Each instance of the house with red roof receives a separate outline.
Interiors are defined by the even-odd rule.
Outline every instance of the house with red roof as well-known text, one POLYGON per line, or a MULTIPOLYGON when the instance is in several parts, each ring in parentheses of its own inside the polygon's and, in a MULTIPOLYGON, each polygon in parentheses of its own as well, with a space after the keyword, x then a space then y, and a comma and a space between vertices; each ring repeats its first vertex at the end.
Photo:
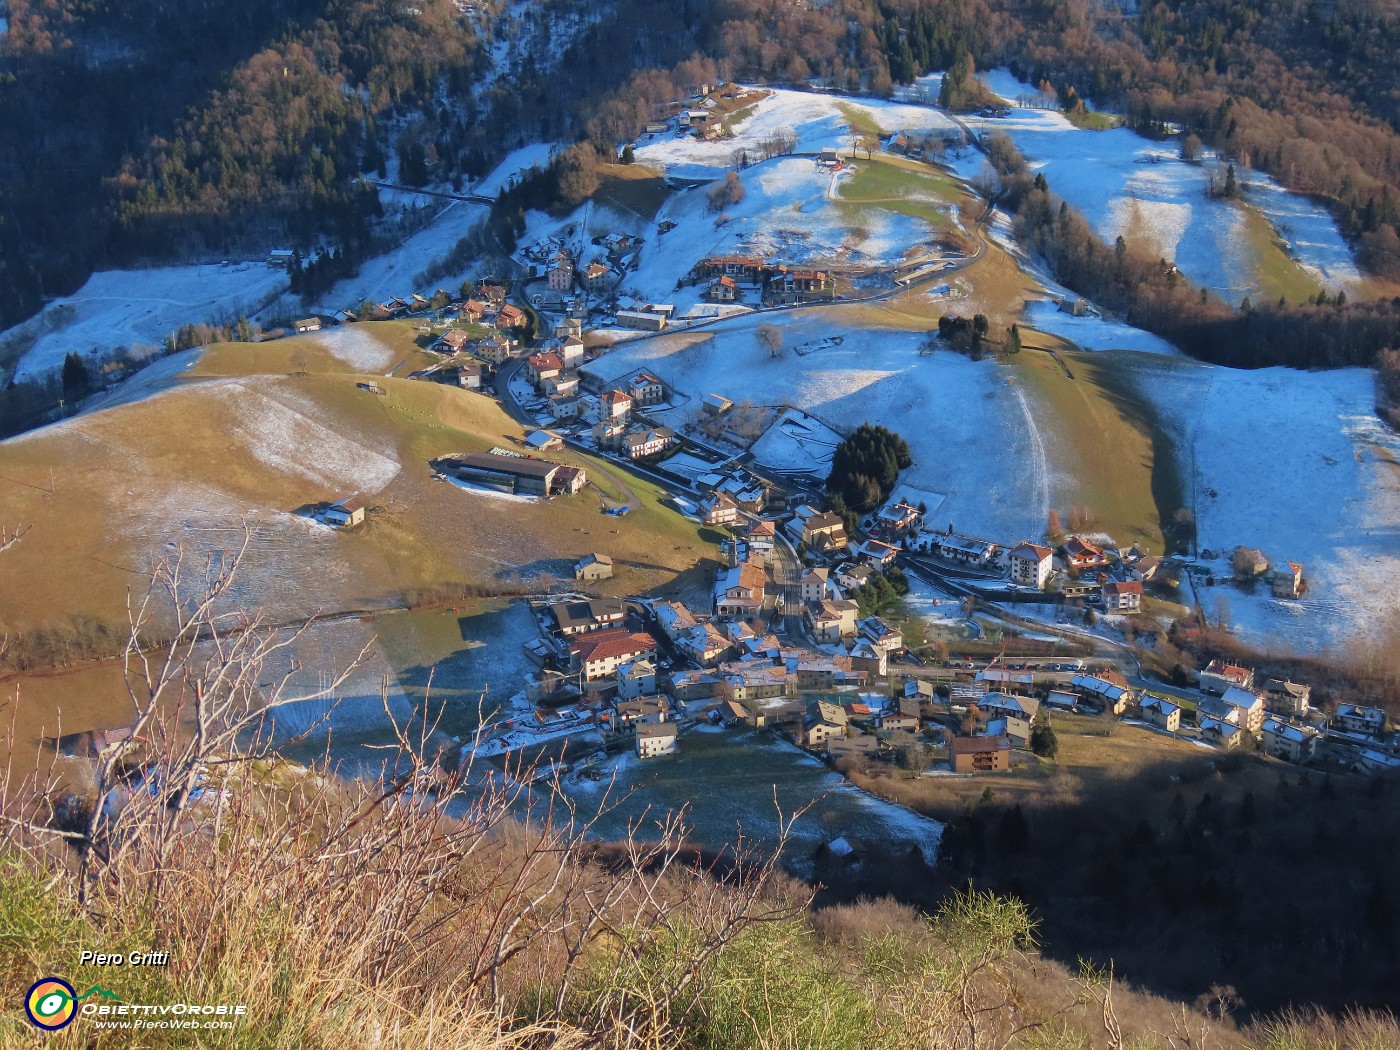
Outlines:
POLYGON ((1143 588, 1141 581, 1114 581, 1103 585, 1101 590, 1106 610, 1110 612, 1135 613, 1141 611, 1143 588))
POLYGON ((613 675, 619 665, 656 650, 656 641, 648 635, 629 631, 625 628, 615 628, 586 633, 570 640, 571 667, 580 672, 584 683, 613 675))

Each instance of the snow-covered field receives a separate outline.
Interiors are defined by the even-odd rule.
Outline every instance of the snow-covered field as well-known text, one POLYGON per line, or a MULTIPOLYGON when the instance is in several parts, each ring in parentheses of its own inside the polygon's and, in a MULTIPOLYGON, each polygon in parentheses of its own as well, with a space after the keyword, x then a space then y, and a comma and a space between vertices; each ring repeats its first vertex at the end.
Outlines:
MULTIPOLYGON (((829 426, 846 432, 867 421, 884 423, 908 439, 915 464, 904 478, 909 484, 946 497, 938 513, 963 531, 1015 540, 1040 533, 1054 482, 1037 431, 1005 369, 990 361, 976 362, 948 351, 920 356, 923 335, 901 331, 844 328, 845 341, 802 357, 787 350, 774 361, 759 344, 754 329, 764 321, 779 326, 787 348, 821 338, 842 324, 838 310, 817 310, 730 319, 708 329, 713 339, 663 337, 624 344, 588 367, 607 382, 643 367, 692 397, 714 392, 732 399, 800 406, 829 426)), ((799 465, 796 446, 787 434, 782 440, 762 438, 754 451, 780 468, 809 467, 806 457, 799 465)), ((816 447, 811 439, 806 444, 808 457, 816 447)))
POLYGON ((55 300, 37 315, 6 334, 42 333, 16 366, 17 380, 57 370, 68 352, 97 353, 128 347, 134 351, 159 347, 167 335, 184 323, 230 322, 245 314, 251 316, 286 289, 286 273, 258 261, 226 265, 208 265, 97 272, 74 295, 55 300))
POLYGON ((898 103, 778 89, 757 103, 752 114, 733 126, 734 138, 710 141, 671 134, 645 136, 635 145, 636 158, 675 176, 690 179, 718 179, 733 167, 736 150, 755 150, 765 140, 780 134, 795 134, 797 153, 816 153, 825 148, 851 149, 850 122, 842 107, 872 119, 886 135, 904 131, 940 131, 955 127, 945 114, 929 108, 898 103))
POLYGON ((1039 330, 1063 337, 1085 350, 1107 350, 1112 349, 1135 350, 1158 354, 1175 355, 1179 353, 1174 346, 1159 337, 1114 319, 1089 315, 1078 317, 1060 310, 1058 304, 1047 299, 1028 301, 1024 309, 1024 316, 1028 324, 1039 330))
MULTIPOLYGON (((785 157, 756 165, 740 173, 744 199, 716 213, 710 210, 705 189, 691 189, 672 196, 657 215, 657 222, 674 222, 677 228, 650 238, 639 257, 637 270, 624 279, 621 290, 641 300, 674 302, 681 311, 699 302, 704 285, 677 290, 676 283, 700 260, 711 255, 752 255, 800 266, 892 265, 903 260, 910 251, 927 247, 932 231, 925 221, 875 207, 836 201, 836 185, 846 174, 833 175, 810 157, 785 157)), ((751 305, 758 298, 751 292, 745 296, 751 305)))
POLYGON ((461 238, 486 217, 487 209, 484 205, 452 200, 428 224, 393 250, 363 262, 355 276, 343 279, 317 300, 314 309, 325 314, 352 308, 367 299, 379 302, 395 296, 406 297, 415 292, 431 294, 438 285, 454 292, 467 273, 445 275, 431 287, 420 287, 417 278, 433 263, 446 257, 461 238))
POLYGON ((1211 566, 1218 577, 1229 577, 1229 553, 1238 545, 1261 549, 1271 562, 1302 562, 1310 591, 1299 601, 1273 599, 1261 585, 1252 595, 1232 586, 1200 589, 1206 613, 1213 617, 1223 596, 1231 619, 1252 640, 1274 639, 1307 650, 1325 649, 1370 631, 1400 608, 1400 439, 1374 415, 1374 376, 1361 368, 1311 373, 1281 368, 1245 371, 1214 367, 1189 360, 1143 356, 1133 363, 1143 392, 1163 408, 1162 417, 1178 443, 1183 471, 1189 476, 1194 461, 1199 546, 1221 556, 1211 566))
POLYGON ((344 427, 333 420, 322 418, 313 404, 289 395, 278 397, 279 389, 271 384, 231 379, 189 387, 188 395, 214 397, 234 413, 230 443, 237 443, 268 468, 337 490, 368 493, 377 492, 392 481, 402 467, 394 452, 385 453, 347 435, 344 427), (229 397, 229 387, 237 388, 237 395, 229 397))
MULTIPOLYGON (((1044 172, 1052 190, 1082 212, 1098 233, 1110 244, 1119 235, 1176 263, 1192 280, 1215 291, 1231 303, 1257 291, 1254 256, 1246 231, 1246 215, 1239 205, 1208 197, 1206 187, 1217 165, 1213 157, 1195 165, 1181 161, 1177 141, 1153 142, 1126 128, 1103 131, 1079 130, 1059 111, 1015 108, 1004 118, 967 117, 967 124, 980 133, 1000 131, 1012 138, 1034 170, 1044 172)), ((1275 225, 1302 267, 1330 289, 1352 291, 1361 279, 1352 255, 1327 210, 1306 198, 1285 191, 1262 174, 1240 172, 1252 188, 1246 199, 1275 225)), ((1001 69, 978 75, 989 89, 1010 103, 1035 91, 1001 69)), ((966 156, 969 178, 983 165, 979 155, 966 156)))
POLYGON ((522 173, 533 167, 543 168, 548 164, 553 154, 559 147, 553 143, 533 143, 510 152, 487 176, 470 188, 473 194, 494 197, 514 183, 522 173))
POLYGON ((754 445, 752 451, 757 461, 773 469, 785 471, 801 471, 822 476, 829 473, 834 449, 841 440, 841 435, 833 431, 818 419, 798 409, 790 408, 785 410, 754 445))
POLYGON ((363 326, 351 325, 342 325, 335 328, 307 334, 301 337, 323 347, 338 360, 362 373, 369 374, 383 372, 392 366, 397 355, 394 351, 367 331, 363 326))

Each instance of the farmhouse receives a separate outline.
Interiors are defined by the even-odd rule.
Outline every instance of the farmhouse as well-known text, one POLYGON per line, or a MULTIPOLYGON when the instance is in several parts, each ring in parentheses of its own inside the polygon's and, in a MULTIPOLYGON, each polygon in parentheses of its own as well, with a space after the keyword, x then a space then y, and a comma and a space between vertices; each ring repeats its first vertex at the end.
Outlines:
POLYGON ((988 541, 956 535, 950 532, 938 536, 934 545, 934 550, 940 557, 960 564, 971 565, 982 565, 992 560, 999 549, 997 544, 988 541))
POLYGON ((1103 549, 1076 535, 1069 538, 1064 545, 1064 552, 1066 563, 1071 570, 1076 572, 1108 565, 1108 557, 1103 549))
POLYGON ((322 513, 323 520, 328 524, 341 528, 347 528, 360 524, 364 520, 366 508, 363 502, 357 497, 353 497, 342 500, 327 507, 322 513))
POLYGON ((304 319, 295 321, 293 326, 297 334, 304 334, 319 331, 322 326, 319 317, 310 317, 304 319))
POLYGON ((560 465, 556 474, 551 491, 556 494, 573 495, 581 491, 587 482, 586 472, 583 468, 569 465, 560 465))
POLYGON ((1280 566, 1275 567, 1271 574, 1271 590, 1274 597, 1294 599, 1299 598, 1302 594, 1304 589, 1303 576, 1303 567, 1300 563, 1287 562, 1280 566))
POLYGON ((984 717, 1017 717, 1033 722, 1040 706, 1039 700, 1029 697, 1015 696, 998 692, 988 692, 977 703, 978 714, 984 717))
POLYGON ((617 323, 620 327, 639 330, 658 332, 663 330, 666 325, 666 317, 660 314, 647 311, 625 310, 618 310, 615 316, 617 323))
POLYGON ((462 329, 453 328, 446 331, 432 348, 442 353, 455 354, 460 352, 468 341, 468 334, 462 329))
POLYGON ((721 415, 732 407, 732 401, 714 393, 709 393, 702 398, 702 405, 705 412, 710 415, 715 416, 721 415))
POLYGON ((810 514, 802 524, 801 540, 808 550, 817 553, 839 552, 847 547, 848 541, 843 520, 840 515, 829 512, 810 514))
POLYGON ((1372 736, 1379 736, 1384 732, 1385 716, 1381 709, 1351 704, 1342 704, 1337 706, 1334 716, 1334 721, 1337 726, 1349 732, 1372 736))
POLYGON ((1268 718, 1262 724, 1263 747, 1266 753, 1301 765, 1311 760, 1315 755, 1318 731, 1310 727, 1299 726, 1274 718, 1268 718))
POLYGON ((1288 680, 1266 679, 1264 685, 1265 700, 1269 711, 1296 717, 1305 717, 1310 709, 1311 686, 1292 682, 1288 680))
POLYGON ((659 722, 639 724, 636 733, 636 752, 639 758, 652 758, 675 754, 678 750, 678 728, 674 722, 659 722))
POLYGON ((633 399, 627 394, 619 390, 608 390, 601 398, 601 408, 603 420, 625 419, 629 416, 633 406, 633 399))
POLYGON ((1025 541, 1009 551, 1010 578, 1013 583, 1039 588, 1044 587, 1051 573, 1053 562, 1053 551, 1048 547, 1025 541))
POLYGON ((529 317, 523 310, 510 304, 501 306, 496 320, 496 327, 507 330, 527 327, 529 323, 529 317))
POLYGON ((920 516, 916 508, 903 501, 899 501, 880 510, 876 518, 876 528, 889 538, 897 538, 903 535, 916 525, 920 516))
POLYGON ((871 563, 883 567, 894 563, 898 553, 898 548, 873 539, 865 539, 856 550, 857 555, 871 563))
POLYGON ((657 454, 670 447, 677 440, 674 432, 665 427, 639 427, 631 431, 623 438, 622 447, 628 458, 634 460, 657 454))
POLYGON ((663 381, 657 377, 648 373, 642 372, 633 377, 628 381, 626 393, 633 398, 634 402, 639 405, 650 405, 664 400, 665 390, 663 381))
POLYGON ((705 293, 705 297, 714 302, 723 303, 736 302, 740 297, 739 289, 736 281, 728 275, 722 275, 712 280, 705 293))
POLYGON ((558 377, 565 367, 559 355, 551 352, 532 355, 527 359, 526 368, 527 378, 538 387, 546 378, 558 377))
POLYGON ((571 667, 581 673, 583 681, 590 682, 613 675, 619 665, 656 649, 656 642, 648 635, 630 633, 624 627, 587 633, 570 642, 571 667))
POLYGON ((568 637, 597 630, 614 628, 622 624, 625 618, 624 605, 619 599, 568 599, 552 603, 548 609, 556 625, 557 633, 568 637))
POLYGON ((1010 740, 1004 736, 954 737, 949 744, 953 771, 958 773, 1006 772, 1010 767, 1010 740))
POLYGON ((588 265, 584 271, 582 279, 582 283, 588 291, 596 293, 605 291, 607 286, 610 272, 607 266, 600 262, 593 262, 588 265))
POLYGON ((1136 581, 1114 582, 1103 585, 1102 592, 1105 609, 1110 612, 1135 613, 1140 612, 1143 589, 1141 582, 1136 581))
POLYGON ((856 621, 857 605, 853 602, 843 600, 826 599, 810 603, 804 608, 804 619, 818 642, 837 642, 843 637, 853 636, 856 632, 856 621))
POLYGON ((586 555, 577 562, 574 568, 574 575, 576 580, 585 581, 594 581, 611 578, 614 573, 613 560, 607 555, 594 553, 586 555))
POLYGON ((1245 734, 1243 729, 1238 725, 1213 716, 1197 714, 1201 739, 1225 749, 1233 749, 1241 743, 1245 734))
POLYGON ((1234 575, 1236 579, 1245 582, 1253 580, 1266 574, 1269 570, 1269 563, 1267 558, 1260 550, 1239 546, 1233 552, 1231 562, 1234 575))
POLYGON ((1146 695, 1141 700, 1140 707, 1143 720, 1154 726, 1173 733, 1179 731, 1181 712, 1179 705, 1161 697, 1146 695))

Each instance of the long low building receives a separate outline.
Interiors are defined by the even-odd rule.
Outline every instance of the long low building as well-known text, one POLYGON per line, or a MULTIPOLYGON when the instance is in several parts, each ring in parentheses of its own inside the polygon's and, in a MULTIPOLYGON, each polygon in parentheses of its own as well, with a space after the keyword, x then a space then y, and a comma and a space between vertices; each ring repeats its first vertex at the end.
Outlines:
POLYGON ((561 492, 576 492, 581 485, 576 483, 582 471, 545 460, 488 453, 471 453, 439 461, 439 467, 465 481, 483 485, 513 494, 548 496, 561 492))

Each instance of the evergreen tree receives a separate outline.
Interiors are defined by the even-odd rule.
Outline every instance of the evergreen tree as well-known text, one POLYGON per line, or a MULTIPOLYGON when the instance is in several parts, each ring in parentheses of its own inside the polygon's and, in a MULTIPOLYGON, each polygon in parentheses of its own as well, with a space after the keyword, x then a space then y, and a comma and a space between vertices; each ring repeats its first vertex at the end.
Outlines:
POLYGON ((65 355, 62 371, 62 380, 63 392, 65 400, 72 400, 86 395, 90 388, 90 378, 86 364, 81 356, 75 352, 71 352, 65 355))
POLYGON ((1033 753, 1044 758, 1054 759, 1058 752, 1058 743, 1057 738, 1046 711, 1042 708, 1038 713, 1031 732, 1030 746, 1033 753))

